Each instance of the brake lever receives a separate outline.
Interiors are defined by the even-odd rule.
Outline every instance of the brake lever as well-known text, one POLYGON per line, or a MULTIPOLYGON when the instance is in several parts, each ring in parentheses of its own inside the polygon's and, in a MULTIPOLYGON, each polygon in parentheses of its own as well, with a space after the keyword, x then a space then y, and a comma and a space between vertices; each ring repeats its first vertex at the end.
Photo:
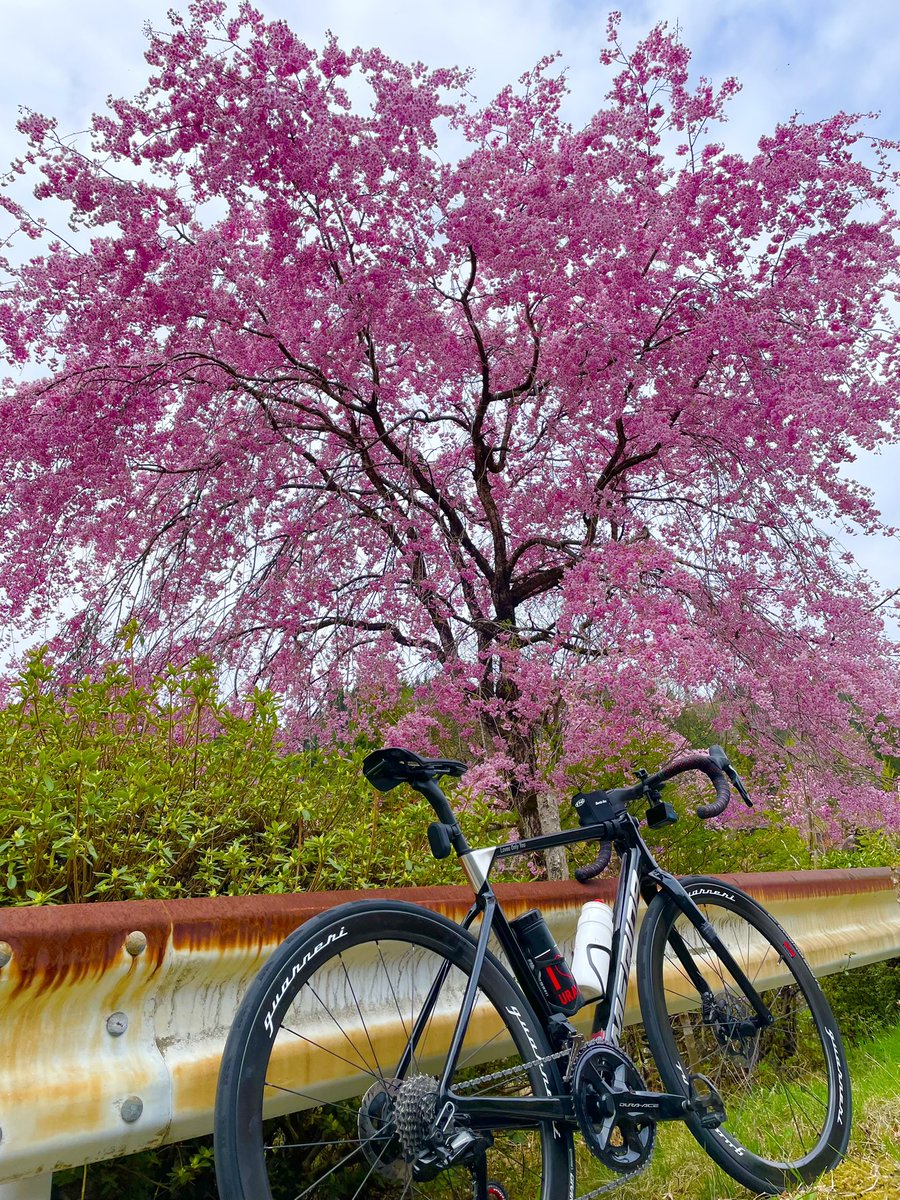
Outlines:
POLYGON ((746 807, 753 808, 753 803, 739 775, 730 762, 723 748, 718 745, 714 745, 709 748, 709 756, 712 760, 726 775, 738 792, 746 807))

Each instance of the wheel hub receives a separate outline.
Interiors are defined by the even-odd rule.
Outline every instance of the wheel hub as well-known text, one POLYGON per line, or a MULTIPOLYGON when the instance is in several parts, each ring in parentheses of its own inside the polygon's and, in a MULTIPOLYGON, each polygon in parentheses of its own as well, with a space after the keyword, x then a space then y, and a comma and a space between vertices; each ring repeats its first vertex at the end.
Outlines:
POLYGON ((753 1012, 749 1004, 744 998, 727 992, 715 997, 705 993, 702 999, 702 1014, 704 1022, 710 1025, 717 1042, 723 1049, 726 1056, 734 1059, 749 1069, 753 1067, 757 1056, 760 1030, 753 1018, 753 1012))
POLYGON ((408 1182, 411 1176, 409 1165, 404 1159, 402 1142, 397 1133, 395 1106, 401 1083, 399 1079, 378 1080, 369 1088, 362 1100, 358 1117, 358 1130, 363 1152, 369 1163, 382 1177, 400 1182, 408 1182))

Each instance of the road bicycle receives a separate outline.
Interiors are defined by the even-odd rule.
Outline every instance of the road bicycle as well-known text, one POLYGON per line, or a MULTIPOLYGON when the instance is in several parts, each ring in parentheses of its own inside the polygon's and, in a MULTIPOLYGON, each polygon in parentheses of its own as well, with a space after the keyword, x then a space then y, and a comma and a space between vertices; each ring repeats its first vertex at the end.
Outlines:
POLYGON ((662 799, 666 782, 687 771, 704 772, 717 796, 696 810, 703 819, 725 811, 733 784, 749 805, 745 788, 720 746, 681 759, 628 787, 577 794, 573 802, 579 825, 561 832, 472 850, 437 780, 464 774, 466 764, 395 749, 378 750, 366 757, 363 774, 382 792, 406 783, 428 799, 438 819, 427 830, 432 853, 440 860, 455 851, 474 891, 474 902, 461 925, 423 906, 375 897, 333 908, 302 925, 276 950, 247 990, 226 1043, 215 1104, 215 1163, 221 1200, 349 1200, 426 1197, 484 1200, 588 1200, 631 1180, 650 1162, 659 1122, 681 1121, 722 1169, 753 1192, 773 1194, 816 1178, 839 1163, 848 1145, 851 1115, 850 1079, 837 1022, 793 938, 753 899, 722 879, 697 877, 678 880, 658 865, 641 835, 636 807, 645 803, 648 828, 656 831, 676 821, 675 807, 662 799), (519 921, 507 919, 490 884, 491 868, 510 857, 588 841, 601 843, 595 863, 574 873, 585 884, 606 868, 613 848, 621 859, 606 986, 587 1004, 558 952, 542 966, 519 921), (646 903, 636 948, 637 988, 646 1044, 632 1033, 629 983, 640 900, 646 903))

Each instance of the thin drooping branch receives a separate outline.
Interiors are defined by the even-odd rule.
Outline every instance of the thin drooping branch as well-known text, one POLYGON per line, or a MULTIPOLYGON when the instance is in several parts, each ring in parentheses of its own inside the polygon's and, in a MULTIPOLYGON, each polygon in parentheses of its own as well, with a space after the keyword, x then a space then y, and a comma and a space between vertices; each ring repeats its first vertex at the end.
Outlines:
MULTIPOLYGON (((859 122, 842 114, 820 123, 791 118, 744 158, 702 134, 722 118, 734 85, 689 87, 689 52, 662 28, 628 55, 612 23, 602 65, 615 73, 606 102, 580 130, 561 121, 562 78, 548 60, 478 111, 461 72, 394 63, 379 52, 314 50, 244 6, 226 36, 201 4, 168 36, 150 33, 154 82, 92 123, 91 145, 73 148, 37 113, 23 117, 24 171, 92 237, 90 255, 61 241, 15 268, 0 296, 0 330, 11 363, 38 363, 43 379, 6 381, 0 415, 0 611, 10 639, 41 635, 53 612, 79 610, 56 643, 81 666, 108 652, 118 622, 134 617, 144 627, 149 671, 160 659, 215 651, 239 680, 264 681, 284 694, 294 737, 347 738, 396 717, 394 739, 478 758, 475 786, 513 800, 522 826, 536 830, 555 801, 602 763, 621 769, 627 745, 678 746, 677 712, 684 708, 747 751, 782 745, 763 784, 776 795, 796 764, 829 761, 815 804, 822 823, 882 813, 874 753, 888 751, 900 719, 895 654, 880 622, 889 602, 841 556, 832 528, 883 529, 870 497, 849 475, 854 446, 879 447, 900 436, 900 334, 883 297, 897 290, 896 146, 877 143, 875 171, 858 157, 859 122), (688 150, 667 157, 668 132, 683 129, 688 150), (464 142, 442 158, 439 143, 449 125, 464 142), (372 106, 356 106, 357 82, 372 89, 372 106)), ((47 227, 12 205, 23 235, 42 237, 47 227)))

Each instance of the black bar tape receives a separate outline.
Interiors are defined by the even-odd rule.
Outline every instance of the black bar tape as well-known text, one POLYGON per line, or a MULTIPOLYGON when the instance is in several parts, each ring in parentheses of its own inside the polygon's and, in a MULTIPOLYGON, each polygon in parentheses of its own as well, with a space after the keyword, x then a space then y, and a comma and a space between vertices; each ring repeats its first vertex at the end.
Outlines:
POLYGON ((716 800, 706 804, 701 804, 696 810, 698 816, 705 819, 720 815, 728 806, 730 799, 730 787, 726 776, 707 754, 697 753, 683 758, 660 771, 655 778, 662 782, 690 770, 699 770, 709 777, 715 788, 716 800))
POLYGON ((600 846, 595 861, 587 866, 576 868, 574 874, 576 879, 579 883, 586 884, 604 872, 610 862, 612 854, 612 842, 603 842, 600 846))

